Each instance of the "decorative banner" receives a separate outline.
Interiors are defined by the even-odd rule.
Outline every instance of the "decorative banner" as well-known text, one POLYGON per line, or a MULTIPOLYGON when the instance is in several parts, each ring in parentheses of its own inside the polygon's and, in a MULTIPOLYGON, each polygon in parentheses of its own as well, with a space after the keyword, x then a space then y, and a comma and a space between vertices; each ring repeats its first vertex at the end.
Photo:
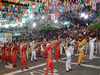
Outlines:
POLYGON ((51 20, 55 20, 55 14, 53 12, 51 15, 51 20))
MULTIPOLYGON (((92 13, 88 16, 93 19, 94 19, 94 23, 96 19, 96 17, 97 17, 99 13, 95 13, 95 11, 92 12, 92 10, 88 10, 90 9, 86 7, 88 6, 92 6, 94 11, 95 9, 96 11, 96 2, 99 3, 99 0, 94 1, 90 0, 62 0, 64 1, 63 4, 61 0, 38 0, 39 2, 35 2, 34 2, 27 0, 7 0, 5 1, 13 2, 21 4, 26 4, 27 2, 29 5, 29 6, 9 4, 0 2, 0 9, 1 13, 0 11, 1 15, 0 13, 0 19, 7 19, 5 20, 9 19, 7 20, 9 21, 3 22, 0 23, 2 25, 16 23, 16 20, 19 19, 18 22, 22 23, 20 22, 24 21, 19 17, 26 18, 28 19, 26 20, 30 23, 31 22, 33 22, 33 20, 37 20, 35 21, 36 23, 40 22, 42 23, 37 24, 39 28, 40 27, 44 25, 46 26, 49 25, 53 25, 53 20, 55 20, 55 18, 60 18, 59 24, 58 22, 56 25, 60 25, 60 20, 61 22, 64 21, 64 16, 61 16, 62 12, 65 16, 67 15, 67 19, 70 20, 70 18, 75 18, 75 17, 79 19, 79 14, 77 13, 81 13, 83 12, 82 10, 84 9, 84 12, 89 13, 91 12, 92 13), (29 20, 30 15, 31 15, 35 16, 30 20, 29 20), (41 19, 41 17, 44 15, 46 15, 45 19, 41 19), (40 3, 40 2, 41 1, 44 3, 40 3), (31 4, 28 3, 30 2, 32 2, 31 4), (67 13, 68 11, 68 14, 64 14, 65 13, 67 13), (94 4, 93 6, 91 5, 94 4), (78 2, 75 2, 76 1, 78 2), (48 25, 45 25, 46 24, 48 25)), ((26 25, 28 24, 24 24, 24 26, 26 25)), ((18 27, 17 25, 16 27, 18 27)))
POLYGON ((96 0, 93 0, 92 3, 92 10, 95 10, 96 12, 96 0))
POLYGON ((100 0, 97 0, 97 4, 98 2, 99 4, 100 0))
POLYGON ((55 5, 57 2, 57 0, 52 0, 52 1, 55 5))
POLYGON ((34 3, 32 3, 31 6, 32 9, 35 10, 37 9, 37 5, 34 3))
POLYGON ((29 5, 29 6, 31 13, 33 11, 34 12, 39 11, 39 8, 37 3, 34 2, 29 5))
POLYGON ((55 12, 55 15, 58 19, 60 17, 61 13, 58 8, 55 12))
POLYGON ((22 22, 22 18, 20 16, 18 19, 18 22, 22 22))
MULTIPOLYGON (((26 0, 4 0, 2 1, 14 2, 12 3, 24 4, 28 4, 32 2, 29 0, 30 1, 26 0)), ((3 0, 0 0, 1 1, 3 0)))
POLYGON ((2 19, 2 15, 0 10, 0 19, 2 19))

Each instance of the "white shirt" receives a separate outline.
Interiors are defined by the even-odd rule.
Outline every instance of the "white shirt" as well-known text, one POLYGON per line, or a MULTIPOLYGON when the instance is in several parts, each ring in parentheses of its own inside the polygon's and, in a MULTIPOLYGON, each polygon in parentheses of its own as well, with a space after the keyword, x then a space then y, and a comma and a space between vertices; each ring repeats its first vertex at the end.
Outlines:
POLYGON ((31 51, 37 50, 34 48, 36 48, 36 44, 32 44, 30 45, 31 47, 31 51))
POLYGON ((67 57, 68 58, 66 59, 71 58, 72 52, 71 54, 72 50, 71 52, 72 48, 72 46, 69 46, 67 50, 65 50, 65 52, 67 57))
POLYGON ((94 47, 94 42, 96 39, 95 37, 94 39, 90 40, 89 45, 90 43, 90 47, 94 47))

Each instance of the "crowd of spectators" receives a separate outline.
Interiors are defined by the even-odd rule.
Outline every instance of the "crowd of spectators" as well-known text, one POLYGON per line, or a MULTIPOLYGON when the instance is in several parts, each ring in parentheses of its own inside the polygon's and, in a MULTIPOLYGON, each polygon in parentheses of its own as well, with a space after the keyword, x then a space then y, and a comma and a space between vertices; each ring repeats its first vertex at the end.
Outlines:
POLYGON ((57 39, 58 39, 59 35, 60 37, 60 39, 66 39, 68 37, 72 39, 78 40, 81 39, 81 40, 85 38, 86 37, 98 37, 99 41, 100 39, 100 35, 99 31, 95 30, 94 31, 89 29, 87 28, 89 27, 85 27, 83 26, 78 28, 74 28, 66 29, 64 28, 59 31, 55 32, 51 32, 43 34, 40 34, 34 33, 29 36, 31 39, 31 40, 42 41, 45 37, 47 41, 48 40, 52 39, 50 40, 57 39))

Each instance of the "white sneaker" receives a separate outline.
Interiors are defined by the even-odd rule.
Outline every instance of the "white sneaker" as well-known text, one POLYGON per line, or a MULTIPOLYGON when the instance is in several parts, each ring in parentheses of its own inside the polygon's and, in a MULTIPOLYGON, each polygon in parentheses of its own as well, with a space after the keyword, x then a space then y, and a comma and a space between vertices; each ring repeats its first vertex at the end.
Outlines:
POLYGON ((89 58, 91 60, 94 58, 89 58))

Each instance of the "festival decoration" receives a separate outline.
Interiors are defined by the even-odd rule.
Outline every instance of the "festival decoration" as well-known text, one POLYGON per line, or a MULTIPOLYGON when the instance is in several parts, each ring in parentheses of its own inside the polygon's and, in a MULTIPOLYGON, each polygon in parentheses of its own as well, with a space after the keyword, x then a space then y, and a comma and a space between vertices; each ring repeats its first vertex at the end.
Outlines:
POLYGON ((61 13, 58 8, 55 12, 55 15, 58 19, 60 17, 61 13))
MULTIPOLYGON (((3 27, 6 24, 12 24, 17 23, 16 20, 20 18, 20 20, 19 22, 22 23, 23 27, 24 26, 28 25, 21 22, 23 21, 21 19, 26 18, 27 18, 27 22, 33 22, 35 21, 37 25, 37 28, 41 27, 45 25, 45 26, 52 25, 59 26, 64 25, 60 22, 66 22, 64 21, 66 20, 64 19, 72 21, 71 20, 76 18, 80 20, 82 20, 82 19, 79 14, 80 13, 84 12, 89 15, 89 20, 94 21, 92 22, 97 22, 98 20, 97 16, 98 17, 99 16, 97 12, 98 12, 98 8, 97 5, 99 2, 99 0, 93 0, 96 2, 94 2, 91 0, 81 0, 78 2, 79 1, 73 2, 73 0, 68 1, 64 0, 64 2, 63 2, 56 0, 47 0, 49 1, 44 0, 44 2, 40 0, 38 1, 40 2, 33 2, 29 0, 25 0, 19 1, 21 0, 16 0, 10 1, 12 0, 7 0, 5 1, 12 2, 20 4, 19 5, 7 3, 0 2, 0 19, 3 20, 3 19, 8 20, 4 22, 0 22, 0 23, 3 27), (60 20, 59 21, 56 25, 54 22, 54 21, 56 18, 60 20), (45 15, 45 19, 42 19, 41 16, 42 16, 45 15), (32 15, 32 18, 30 18, 30 15, 32 15), (91 8, 91 6, 93 10, 90 10, 91 8), (89 6, 90 8, 88 8, 89 6), (21 4, 23 5, 20 5, 21 4), (67 18, 64 18, 65 17, 67 18)), ((69 25, 65 25, 68 27, 69 27, 69 25)), ((17 26, 17 27, 21 27, 19 26, 21 25, 17 26)), ((29 25, 31 25, 30 23, 29 25)))
POLYGON ((29 6, 31 13, 32 11, 35 12, 39 11, 39 7, 38 7, 37 3, 34 2, 29 5, 29 6))

